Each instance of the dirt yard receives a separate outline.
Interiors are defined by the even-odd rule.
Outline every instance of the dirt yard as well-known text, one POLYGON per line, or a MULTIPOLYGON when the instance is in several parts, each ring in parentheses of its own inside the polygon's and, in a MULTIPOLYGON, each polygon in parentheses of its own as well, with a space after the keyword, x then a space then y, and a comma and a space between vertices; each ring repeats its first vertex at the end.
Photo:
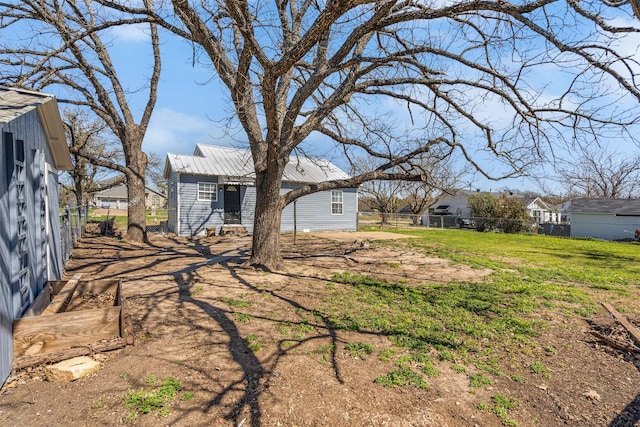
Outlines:
MULTIPOLYGON (((84 280, 122 278, 136 337, 136 345, 95 356, 102 364, 100 371, 68 384, 45 381, 42 366, 13 373, 0 395, 0 426, 109 426, 127 424, 154 426, 504 426, 496 415, 477 406, 499 391, 521 401, 509 415, 521 426, 640 426, 640 362, 597 342, 590 333, 593 324, 614 326, 608 314, 589 318, 551 319, 539 343, 560 350, 543 357, 552 374, 549 379, 525 375, 523 382, 499 377, 492 386, 471 389, 467 375, 451 368, 451 363, 434 360, 439 374, 429 379, 430 389, 407 387, 389 388, 373 383, 373 379, 388 372, 390 367, 373 354, 365 358, 350 356, 345 350, 345 342, 368 342, 378 349, 392 346, 387 336, 335 330, 320 322, 300 322, 327 294, 328 279, 335 272, 347 271, 409 282, 475 280, 488 273, 420 255, 402 244, 378 245, 375 240, 399 237, 389 233, 360 234, 356 233, 299 235, 295 247, 289 235, 282 244, 288 272, 270 273, 242 266, 248 255, 250 240, 245 237, 211 237, 192 240, 152 235, 150 245, 135 245, 111 238, 92 236, 82 239, 68 265, 67 276, 82 272, 84 280), (122 399, 130 391, 140 390, 171 376, 183 386, 180 396, 170 402, 168 415, 140 414, 134 421, 122 399), (399 268, 388 268, 391 261, 399 268)), ((526 355, 512 354, 503 362, 514 365, 529 363, 526 355)))

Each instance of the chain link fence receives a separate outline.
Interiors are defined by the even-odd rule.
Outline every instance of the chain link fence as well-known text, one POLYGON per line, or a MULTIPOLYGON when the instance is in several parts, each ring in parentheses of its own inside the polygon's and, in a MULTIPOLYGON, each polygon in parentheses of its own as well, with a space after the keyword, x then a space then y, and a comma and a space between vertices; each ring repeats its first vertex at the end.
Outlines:
POLYGON ((498 218, 465 217, 457 215, 422 215, 390 213, 386 214, 372 213, 359 213, 359 226, 395 230, 419 227, 425 227, 449 229, 465 229, 481 231, 496 230, 510 233, 525 232, 558 236, 570 237, 570 224, 538 223, 533 217, 527 220, 498 218))
POLYGON ((78 207, 65 207, 60 216, 61 247, 63 259, 63 263, 66 263, 71 256, 72 250, 76 243, 84 234, 87 222, 88 214, 88 205, 78 207))

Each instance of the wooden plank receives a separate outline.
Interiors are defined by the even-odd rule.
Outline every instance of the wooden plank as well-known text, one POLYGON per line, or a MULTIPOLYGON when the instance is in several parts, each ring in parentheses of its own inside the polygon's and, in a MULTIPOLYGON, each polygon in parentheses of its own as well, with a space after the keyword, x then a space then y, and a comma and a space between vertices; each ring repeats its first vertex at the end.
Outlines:
POLYGON ((55 314, 63 311, 66 306, 71 298, 76 287, 82 275, 80 274, 75 274, 67 283, 62 289, 52 300, 48 307, 42 312, 42 316, 55 314))
POLYGON ((633 340, 636 344, 640 346, 640 331, 634 326, 612 306, 607 303, 601 303, 604 307, 630 334, 633 340))
POLYGON ((122 339, 118 339, 110 341, 77 347, 69 349, 53 352, 28 356, 22 356, 14 359, 11 369, 18 370, 46 363, 54 363, 71 358, 80 356, 91 355, 97 353, 119 349, 126 347, 126 342, 122 339))
POLYGON ((14 320, 14 357, 19 357, 28 349, 35 345, 40 346, 39 353, 52 352, 70 348, 74 346, 89 344, 104 339, 118 338, 120 333, 120 317, 121 307, 115 306, 81 311, 60 313, 50 316, 45 319, 41 317, 30 317, 14 320))
POLYGON ((24 313, 22 317, 38 316, 48 307, 51 301, 51 287, 47 284, 39 294, 34 301, 27 311, 24 313))
POLYGON ((134 335, 133 324, 126 299, 124 296, 124 292, 121 281, 118 288, 117 301, 121 309, 120 322, 120 336, 124 338, 127 345, 131 345, 135 344, 135 339, 134 335))

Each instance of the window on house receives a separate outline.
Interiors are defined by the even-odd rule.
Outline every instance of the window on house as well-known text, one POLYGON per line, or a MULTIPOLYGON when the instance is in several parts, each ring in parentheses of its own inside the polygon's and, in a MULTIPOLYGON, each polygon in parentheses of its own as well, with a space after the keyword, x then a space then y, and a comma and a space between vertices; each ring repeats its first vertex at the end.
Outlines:
POLYGON ((339 190, 331 190, 331 215, 343 215, 343 192, 339 190))
POLYGON ((198 185, 198 201, 217 201, 217 184, 213 183, 199 182, 198 185))

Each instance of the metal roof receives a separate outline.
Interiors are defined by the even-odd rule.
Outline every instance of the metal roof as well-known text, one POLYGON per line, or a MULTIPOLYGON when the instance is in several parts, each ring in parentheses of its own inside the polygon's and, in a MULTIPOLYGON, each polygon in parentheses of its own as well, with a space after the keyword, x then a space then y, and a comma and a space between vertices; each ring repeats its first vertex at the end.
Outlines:
POLYGON ((68 170, 72 168, 72 164, 60 115, 56 99, 51 95, 44 94, 36 92, 0 86, 0 123, 8 123, 14 120, 18 117, 36 109, 41 123, 43 132, 49 145, 56 168, 68 170))
MULTIPOLYGON (((168 177, 169 167, 177 173, 210 176, 221 176, 229 179, 248 180, 255 180, 253 161, 249 150, 215 146, 203 144, 197 144, 193 155, 167 154, 167 163, 165 167, 165 177, 168 177)), ((285 168, 283 182, 316 183, 331 180, 346 179, 350 176, 327 160, 292 156, 285 168)))
POLYGON ((573 199, 567 210, 568 212, 575 213, 613 214, 620 215, 640 215, 640 199, 627 199, 585 198, 573 199))

